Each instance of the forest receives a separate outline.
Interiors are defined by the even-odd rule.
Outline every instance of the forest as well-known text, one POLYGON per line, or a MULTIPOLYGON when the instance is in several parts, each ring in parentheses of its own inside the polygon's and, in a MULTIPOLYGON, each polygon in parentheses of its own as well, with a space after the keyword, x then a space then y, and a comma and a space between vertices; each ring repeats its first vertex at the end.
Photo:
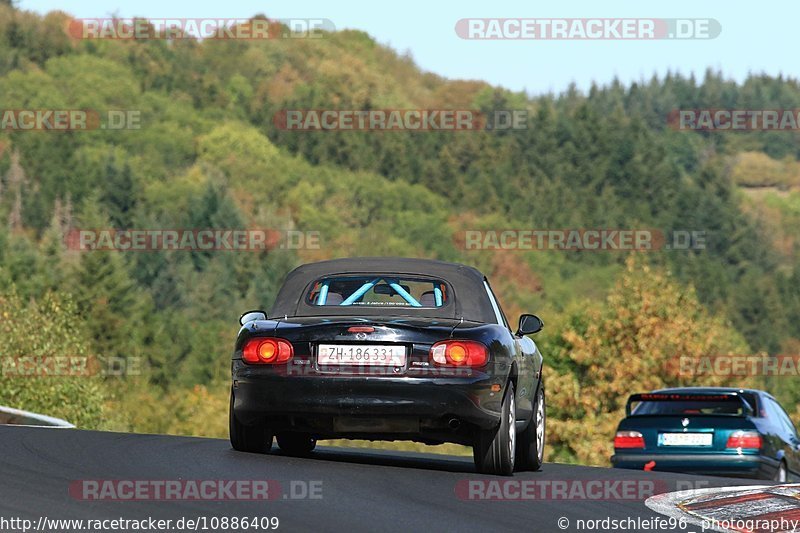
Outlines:
POLYGON ((128 127, 57 131, 0 130, 0 404, 64 417, 82 428, 226 437, 230 356, 241 312, 270 306, 284 275, 299 264, 338 256, 425 256, 475 265, 489 276, 512 323, 522 311, 539 314, 547 326, 535 339, 545 356, 549 407, 549 460, 607 465, 614 429, 629 393, 680 384, 754 385, 771 391, 800 422, 800 382, 797 375, 761 376, 686 375, 675 370, 680 358, 731 355, 770 357, 800 354, 800 135, 795 131, 684 131, 670 126, 670 116, 680 109, 800 109, 798 80, 754 74, 738 83, 711 69, 700 79, 676 72, 626 85, 619 82, 540 95, 513 92, 476 80, 451 80, 420 70, 412 59, 355 30, 328 32, 318 39, 78 39, 69 33, 70 15, 58 11, 42 16, 19 10, 0 0, 0 110, 45 109, 115 111, 137 117, 128 127), (180 250, 134 252, 76 250, 66 239, 75 228, 261 228, 318 234, 318 246, 276 247, 258 251, 180 250), (499 111, 524 110, 525 127, 451 131, 296 131, 279 126, 281 112, 306 109, 467 109, 489 116, 499 111), (687 249, 623 250, 505 250, 465 246, 465 231, 510 229, 652 228, 664 233, 702 232, 706 245, 687 249), (19 371, 21 359, 86 358, 88 369, 63 375, 19 371))

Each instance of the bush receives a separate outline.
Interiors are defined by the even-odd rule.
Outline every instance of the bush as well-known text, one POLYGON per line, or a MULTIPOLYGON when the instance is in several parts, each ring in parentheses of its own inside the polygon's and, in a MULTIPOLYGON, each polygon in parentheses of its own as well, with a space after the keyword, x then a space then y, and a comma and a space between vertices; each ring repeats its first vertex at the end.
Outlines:
POLYGON ((79 363, 72 367, 71 375, 42 375, 41 366, 31 373, 26 361, 38 361, 48 369, 57 362, 91 361, 88 337, 79 325, 80 321, 74 304, 69 297, 55 293, 49 293, 39 300, 23 301, 13 289, 0 294, 0 382, 0 404, 65 419, 79 427, 96 428, 102 424, 106 388, 102 377, 96 374, 96 366, 89 365, 85 371, 79 363))

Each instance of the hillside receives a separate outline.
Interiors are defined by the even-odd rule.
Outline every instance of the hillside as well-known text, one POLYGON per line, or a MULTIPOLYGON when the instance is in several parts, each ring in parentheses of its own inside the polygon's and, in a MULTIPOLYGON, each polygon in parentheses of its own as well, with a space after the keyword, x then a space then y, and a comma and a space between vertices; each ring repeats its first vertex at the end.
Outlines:
MULTIPOLYGON (((269 305, 285 272, 304 261, 363 254, 420 256, 473 263, 492 277, 509 315, 532 310, 544 317, 549 329, 540 341, 564 387, 600 387, 579 379, 592 369, 576 358, 577 336, 626 334, 607 324, 597 332, 589 322, 605 315, 628 312, 636 299, 661 290, 688 298, 694 322, 663 300, 645 311, 666 324, 658 340, 684 335, 694 341, 675 345, 674 350, 756 353, 795 350, 800 342, 800 265, 797 260, 797 192, 756 199, 739 186, 797 187, 800 135, 786 132, 717 133, 676 131, 666 125, 672 109, 714 107, 800 108, 798 81, 754 75, 739 85, 712 71, 701 81, 675 75, 625 87, 615 82, 584 94, 570 88, 558 95, 530 96, 501 90, 479 81, 454 81, 420 71, 411 58, 397 54, 360 31, 328 33, 322 39, 129 41, 75 40, 66 31, 69 15, 55 12, 42 17, 0 4, 0 110, 53 109, 133 110, 141 117, 140 129, 76 131, 0 131, 0 295, 0 313, 7 302, 65 300, 68 313, 57 306, 50 313, 68 322, 82 354, 142 362, 140 374, 103 380, 105 414, 87 406, 86 426, 196 434, 224 434, 229 355, 240 312, 269 305), (320 247, 249 252, 84 252, 66 248, 64 238, 75 228, 268 228, 320 233, 320 247), (287 109, 416 109, 527 110, 526 130, 451 132, 287 131, 276 127, 274 116, 287 109), (464 230, 614 228, 701 231, 708 237, 706 248, 629 254, 623 251, 509 251, 464 249, 464 230), (728 341, 698 336, 703 323, 728 341), (657 272, 664 284, 651 287, 642 272, 657 272), (640 292, 625 292, 626 283, 639 284, 640 292)), ((5 346, 24 351, 24 313, 0 333, 5 346)), ((40 398, 5 387, 0 401, 53 404, 43 387, 40 398)), ((770 384, 785 402, 800 403, 800 388, 787 379, 770 384)), ((557 451, 564 460, 598 460, 597 450, 572 450, 563 442, 557 451)), ((610 339, 600 347, 610 357, 635 354, 610 339)), ((651 385, 653 380, 631 373, 623 390, 651 385)), ((567 401, 556 409, 566 418, 576 406, 567 401)), ((29 348, 38 355, 62 349, 44 345, 29 348)), ((619 407, 596 407, 602 415, 619 407)))

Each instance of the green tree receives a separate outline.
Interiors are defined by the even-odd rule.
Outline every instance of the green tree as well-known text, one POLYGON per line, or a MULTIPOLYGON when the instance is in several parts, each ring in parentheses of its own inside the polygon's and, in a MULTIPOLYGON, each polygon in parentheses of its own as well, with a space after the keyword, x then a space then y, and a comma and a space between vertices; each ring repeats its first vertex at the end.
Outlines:
MULTIPOLYGON (((139 325, 140 300, 136 286, 128 271, 128 266, 121 252, 102 250, 85 250, 77 252, 80 256, 72 273, 73 287, 78 310, 85 321, 94 346, 101 354, 118 357, 128 357, 136 353, 134 332, 139 325)), ((108 218, 90 198, 79 217, 82 227, 107 231, 111 229, 108 218)))
POLYGON ((68 296, 57 293, 48 293, 38 300, 23 300, 12 286, 0 292, 0 366, 0 404, 65 419, 82 428, 95 429, 104 427, 104 403, 109 395, 101 376, 96 374, 97 367, 92 364, 93 356, 91 339, 81 326, 82 322, 75 305, 68 296), (30 324, 36 324, 37 335, 30 335, 30 324))

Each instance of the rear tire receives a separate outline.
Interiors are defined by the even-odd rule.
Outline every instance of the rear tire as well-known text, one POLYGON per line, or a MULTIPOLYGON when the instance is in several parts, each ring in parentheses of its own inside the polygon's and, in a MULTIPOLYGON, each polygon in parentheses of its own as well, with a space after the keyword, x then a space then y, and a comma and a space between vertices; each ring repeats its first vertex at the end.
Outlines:
POLYGON ((778 469, 777 469, 773 480, 779 483, 787 483, 787 470, 786 463, 782 460, 779 465, 778 469))
POLYGON ((229 436, 231 444, 234 450, 249 453, 268 453, 271 449, 273 440, 273 436, 264 422, 250 425, 242 424, 236 417, 233 409, 234 401, 233 390, 231 394, 229 413, 229 436))
POLYGON ((479 431, 473 449, 474 462, 478 472, 485 474, 502 475, 508 476, 513 474, 516 454, 516 434, 515 423, 516 417, 514 385, 510 381, 502 404, 501 413, 501 420, 497 430, 479 431))
POLYGON ((546 425, 546 412, 545 393, 543 384, 540 384, 533 407, 531 419, 527 427, 518 437, 516 464, 516 471, 536 471, 540 470, 543 463, 545 431, 546 425))
POLYGON ((312 438, 306 433, 286 432, 277 434, 277 441, 278 445, 282 451, 290 455, 301 456, 309 454, 313 451, 316 445, 316 440, 312 438))

